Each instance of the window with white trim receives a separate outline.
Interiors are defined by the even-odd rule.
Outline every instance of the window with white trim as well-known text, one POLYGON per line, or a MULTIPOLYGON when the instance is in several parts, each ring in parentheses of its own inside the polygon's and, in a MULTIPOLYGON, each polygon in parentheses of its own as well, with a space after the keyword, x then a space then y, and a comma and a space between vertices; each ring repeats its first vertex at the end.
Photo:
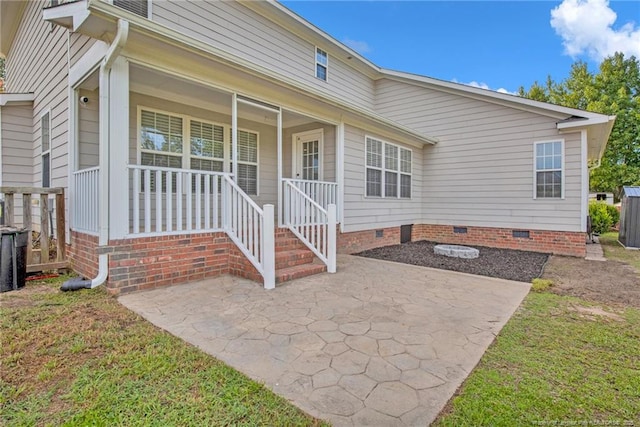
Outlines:
POLYGON ((222 172, 224 168, 224 126, 194 120, 190 120, 190 165, 191 169, 222 172))
POLYGON ((239 129, 237 139, 237 160, 238 164, 237 183, 243 191, 249 195, 257 195, 258 191, 258 133, 239 129))
POLYGON ((316 47, 316 53, 315 58, 316 68, 315 73, 316 77, 324 81, 327 81, 328 73, 328 53, 321 49, 316 47))
POLYGON ((535 142, 535 151, 535 198, 563 198, 563 141, 552 141, 550 142, 535 142))
POLYGON ((365 196, 370 197, 403 198, 410 198, 412 185, 411 181, 412 159, 412 152, 408 149, 370 137, 366 137, 365 145, 366 159, 365 196))
POLYGON ((42 187, 46 188, 50 187, 51 181, 51 127, 50 112, 46 112, 41 118, 41 154, 42 176, 42 187))
POLYGON ((149 14, 149 0, 112 0, 113 4, 116 6, 143 17, 147 18, 149 14))

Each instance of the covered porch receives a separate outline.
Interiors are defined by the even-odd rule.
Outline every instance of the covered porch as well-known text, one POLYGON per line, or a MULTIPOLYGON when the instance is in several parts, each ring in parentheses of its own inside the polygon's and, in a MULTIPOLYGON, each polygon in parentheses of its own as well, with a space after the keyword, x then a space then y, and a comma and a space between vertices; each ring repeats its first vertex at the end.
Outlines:
POLYGON ((335 272, 336 232, 341 204, 338 179, 340 172, 337 161, 343 124, 291 108, 282 108, 277 101, 224 89, 214 84, 208 84, 187 73, 174 73, 124 55, 115 58, 108 73, 103 66, 96 67, 73 88, 72 102, 74 138, 71 145, 70 224, 71 231, 97 237, 99 247, 116 245, 118 241, 166 236, 225 233, 260 274, 266 287, 274 287, 275 253, 274 239, 278 226, 290 230, 331 272, 335 272))

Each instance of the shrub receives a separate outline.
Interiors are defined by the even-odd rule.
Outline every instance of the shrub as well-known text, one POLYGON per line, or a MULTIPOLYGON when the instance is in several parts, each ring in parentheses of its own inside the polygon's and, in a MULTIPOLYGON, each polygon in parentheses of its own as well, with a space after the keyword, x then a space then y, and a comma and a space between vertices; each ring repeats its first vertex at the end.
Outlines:
POLYGON ((591 202, 589 205, 589 215, 591 218, 592 232, 599 234, 607 232, 614 224, 614 219, 611 215, 608 208, 608 204, 601 202, 591 202))
POLYGON ((552 286, 554 281, 547 279, 536 278, 532 280, 532 291, 537 292, 542 292, 546 290, 552 286))
POLYGON ((618 209, 615 206, 607 204, 606 206, 607 210, 613 221, 612 226, 614 226, 619 223, 620 217, 620 213, 618 209))

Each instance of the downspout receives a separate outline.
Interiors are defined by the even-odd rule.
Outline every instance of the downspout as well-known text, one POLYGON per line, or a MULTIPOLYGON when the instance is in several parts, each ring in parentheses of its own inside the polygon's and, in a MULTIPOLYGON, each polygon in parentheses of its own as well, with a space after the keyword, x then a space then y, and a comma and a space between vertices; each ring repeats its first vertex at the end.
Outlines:
MULTIPOLYGON (((109 234, 109 177, 110 169, 109 165, 110 125, 109 107, 110 101, 110 72, 113 64, 126 44, 129 31, 129 21, 119 19, 116 36, 109 48, 100 66, 99 74, 100 100, 100 130, 99 145, 100 149, 99 164, 100 168, 99 189, 99 223, 98 248, 107 246, 109 234)), ((90 280, 81 279, 73 279, 66 282, 61 287, 62 291, 76 290, 85 288, 92 289, 101 285, 105 282, 108 276, 108 254, 100 252, 98 262, 98 273, 96 277, 90 280)))

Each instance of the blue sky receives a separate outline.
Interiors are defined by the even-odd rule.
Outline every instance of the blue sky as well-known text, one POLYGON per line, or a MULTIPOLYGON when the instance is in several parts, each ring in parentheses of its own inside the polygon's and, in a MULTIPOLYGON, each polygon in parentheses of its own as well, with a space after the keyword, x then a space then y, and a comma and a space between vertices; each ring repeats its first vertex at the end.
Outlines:
POLYGON ((627 56, 634 55, 640 58, 640 1, 579 0, 547 1, 330 1, 282 1, 287 7, 380 66, 497 90, 516 91, 521 86, 527 88, 536 80, 544 82, 549 74, 556 80, 562 80, 568 75, 571 64, 578 59, 585 60, 594 71, 602 59, 616 51, 623 51, 627 56))

